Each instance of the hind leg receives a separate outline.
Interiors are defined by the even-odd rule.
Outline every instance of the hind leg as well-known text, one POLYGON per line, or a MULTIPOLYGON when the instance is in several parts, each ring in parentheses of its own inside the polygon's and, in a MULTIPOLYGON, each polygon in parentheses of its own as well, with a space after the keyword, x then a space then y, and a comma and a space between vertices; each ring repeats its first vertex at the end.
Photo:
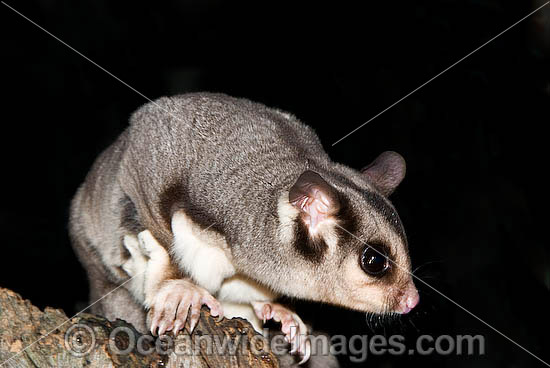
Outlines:
POLYGON ((128 289, 126 289, 127 284, 121 286, 106 279, 104 275, 92 268, 88 268, 88 275, 90 283, 90 312, 96 314, 100 315, 112 321, 118 318, 130 323, 139 331, 143 333, 147 333, 146 322, 145 324, 146 316, 145 308, 137 302, 128 289))
POLYGON ((105 266, 92 250, 92 246, 84 237, 74 236, 76 232, 72 231, 71 236, 74 251, 85 268, 88 277, 89 285, 89 308, 84 311, 103 316, 110 320, 114 320, 118 318, 122 319, 132 324, 135 328, 141 332, 146 332, 145 322, 146 314, 144 307, 135 299, 127 288, 130 283, 119 286, 127 280, 127 276, 120 272, 117 277, 109 273, 105 266))
POLYGON ((93 304, 91 311, 104 317, 112 321, 118 318, 130 323, 141 333, 147 333, 146 322, 146 313, 144 307, 138 303, 127 289, 110 283, 103 283, 95 282, 96 286, 92 291, 90 303, 93 304))

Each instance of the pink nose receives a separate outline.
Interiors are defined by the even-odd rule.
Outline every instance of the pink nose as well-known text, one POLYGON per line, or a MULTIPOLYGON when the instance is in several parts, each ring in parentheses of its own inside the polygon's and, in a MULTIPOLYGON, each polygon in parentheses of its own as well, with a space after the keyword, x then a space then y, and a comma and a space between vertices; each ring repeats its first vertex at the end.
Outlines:
POLYGON ((408 290, 403 297, 399 305, 397 313, 406 314, 408 313, 418 304, 419 300, 419 295, 417 289, 412 289, 414 290, 408 290))

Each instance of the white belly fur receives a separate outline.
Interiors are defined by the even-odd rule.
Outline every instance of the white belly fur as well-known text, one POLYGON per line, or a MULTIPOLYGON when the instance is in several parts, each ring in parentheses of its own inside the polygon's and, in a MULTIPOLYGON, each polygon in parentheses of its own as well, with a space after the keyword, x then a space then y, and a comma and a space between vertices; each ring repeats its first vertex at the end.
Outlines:
POLYGON ((172 218, 172 231, 174 235, 174 244, 171 250, 172 255, 181 268, 198 284, 213 294, 220 289, 223 280, 235 274, 235 269, 230 259, 230 255, 229 248, 223 236, 212 230, 206 229, 202 229, 196 224, 182 211, 177 211, 172 218))
POLYGON ((223 304, 225 317, 240 317, 249 320, 257 330, 261 332, 261 323, 257 318, 250 303, 254 301, 265 301, 275 299, 275 295, 268 289, 252 280, 236 273, 235 268, 232 263, 230 249, 223 236, 212 230, 202 229, 196 224, 182 211, 177 211, 172 218, 172 231, 174 235, 174 243, 171 252, 178 265, 199 285, 203 287, 215 296, 223 304))

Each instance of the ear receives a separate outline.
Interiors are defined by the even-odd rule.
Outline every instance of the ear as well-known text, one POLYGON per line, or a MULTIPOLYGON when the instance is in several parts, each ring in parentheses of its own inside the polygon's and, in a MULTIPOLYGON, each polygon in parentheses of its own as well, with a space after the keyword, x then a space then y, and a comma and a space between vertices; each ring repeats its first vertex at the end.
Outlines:
POLYGON ((396 152, 390 151, 386 151, 381 154, 369 165, 361 170, 362 174, 366 176, 369 181, 386 197, 390 195, 404 178, 406 170, 406 164, 404 158, 396 152))
POLYGON ((320 175, 312 171, 308 170, 302 173, 289 192, 289 202, 303 213, 302 217, 311 232, 314 232, 317 226, 331 216, 337 213, 340 207, 337 193, 334 188, 323 179, 320 175))

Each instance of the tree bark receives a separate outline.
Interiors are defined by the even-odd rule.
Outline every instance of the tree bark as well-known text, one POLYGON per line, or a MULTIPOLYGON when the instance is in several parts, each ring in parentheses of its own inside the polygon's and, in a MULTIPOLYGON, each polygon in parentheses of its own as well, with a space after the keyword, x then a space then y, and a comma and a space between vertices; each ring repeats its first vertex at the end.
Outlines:
POLYGON ((153 367, 191 367, 256 367, 260 368, 279 367, 278 359, 268 348, 268 342, 252 328, 248 321, 236 318, 217 321, 211 317, 207 309, 203 308, 199 322, 190 336, 186 327, 176 338, 167 336, 156 339, 149 335, 143 335, 136 331, 133 326, 121 320, 111 321, 99 316, 83 313, 70 319, 60 310, 47 307, 43 312, 17 294, 7 289, 0 288, 0 367, 153 367))

